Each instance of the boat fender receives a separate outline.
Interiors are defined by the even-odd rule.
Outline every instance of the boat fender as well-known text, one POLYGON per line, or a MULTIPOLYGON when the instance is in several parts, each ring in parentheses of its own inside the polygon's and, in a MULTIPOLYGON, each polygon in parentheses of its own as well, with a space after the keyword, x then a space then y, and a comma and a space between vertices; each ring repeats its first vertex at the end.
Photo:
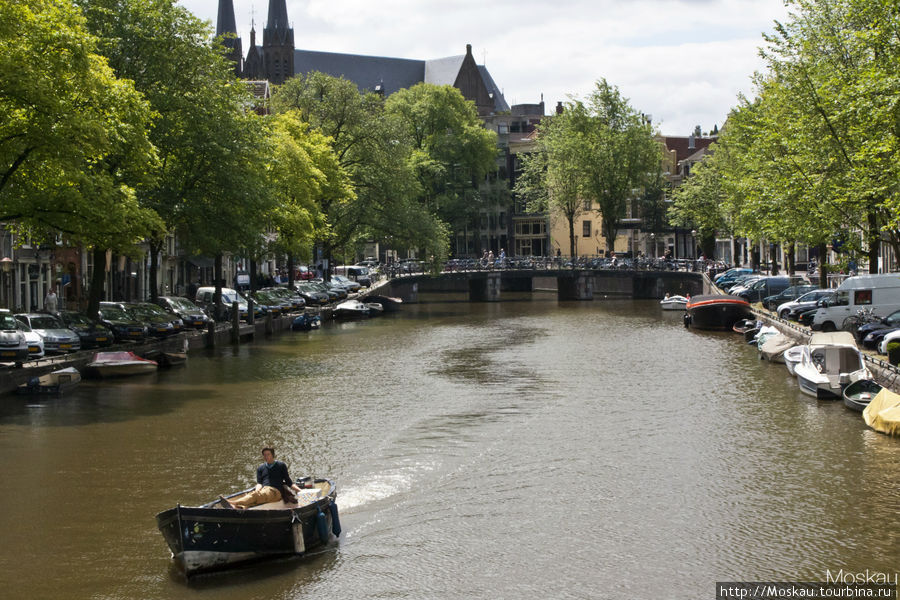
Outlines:
POLYGON ((691 324, 691 316, 688 312, 683 315, 683 323, 685 328, 689 328, 691 324))
POLYGON ((332 519, 332 533, 338 538, 341 532, 341 527, 339 519, 338 508, 335 502, 332 502, 329 507, 330 512, 332 519))
POLYGON ((320 538, 323 543, 327 543, 329 539, 329 534, 326 517, 320 506, 318 507, 318 511, 316 519, 316 523, 318 534, 320 538))

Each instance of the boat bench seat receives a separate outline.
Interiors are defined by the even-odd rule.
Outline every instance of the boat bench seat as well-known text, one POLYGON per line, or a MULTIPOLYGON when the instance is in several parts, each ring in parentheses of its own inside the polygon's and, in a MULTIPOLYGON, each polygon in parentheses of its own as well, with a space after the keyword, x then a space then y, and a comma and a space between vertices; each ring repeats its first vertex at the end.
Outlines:
POLYGON ((298 498, 298 503, 286 503, 283 499, 278 501, 259 505, 247 508, 250 510, 280 510, 297 508, 299 506, 304 506, 313 502, 321 497, 321 490, 317 489, 306 489, 297 494, 298 498))

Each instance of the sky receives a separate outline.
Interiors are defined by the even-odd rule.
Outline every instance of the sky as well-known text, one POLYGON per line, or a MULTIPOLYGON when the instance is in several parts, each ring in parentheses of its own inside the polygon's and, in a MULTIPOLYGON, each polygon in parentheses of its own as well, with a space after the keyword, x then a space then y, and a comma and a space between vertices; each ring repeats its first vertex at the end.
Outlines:
MULTIPOLYGON (((617 87, 635 109, 652 116, 654 125, 665 135, 689 135, 698 124, 704 133, 722 124, 741 93, 753 97, 752 73, 765 68, 758 52, 765 32, 771 32, 775 21, 787 21, 788 11, 779 0, 287 0, 288 17, 293 21, 295 46, 300 49, 417 59, 430 59, 463 54, 470 43, 477 63, 486 65, 509 104, 540 102, 542 94, 549 114, 558 102, 586 96, 601 77, 617 87)), ((233 0, 238 31, 246 54, 252 17, 260 44, 269 0, 233 0)), ((219 0, 180 0, 185 7, 215 26, 219 0)))

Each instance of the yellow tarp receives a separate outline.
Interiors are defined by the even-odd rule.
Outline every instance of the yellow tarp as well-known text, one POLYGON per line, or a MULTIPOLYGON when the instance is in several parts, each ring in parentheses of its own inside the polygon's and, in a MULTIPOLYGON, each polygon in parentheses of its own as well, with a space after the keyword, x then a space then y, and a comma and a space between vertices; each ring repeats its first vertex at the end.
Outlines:
POLYGON ((885 387, 872 400, 863 412, 863 417, 867 425, 880 432, 892 435, 896 435, 900 436, 900 395, 892 392, 885 387))

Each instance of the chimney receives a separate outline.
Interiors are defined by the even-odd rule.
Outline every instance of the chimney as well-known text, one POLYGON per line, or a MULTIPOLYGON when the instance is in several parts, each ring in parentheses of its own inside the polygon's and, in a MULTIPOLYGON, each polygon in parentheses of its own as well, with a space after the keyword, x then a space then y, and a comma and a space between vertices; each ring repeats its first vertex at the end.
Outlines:
POLYGON ((556 113, 557 115, 561 115, 564 110, 562 101, 558 101, 556 108, 556 113))
POLYGON ((691 134, 688 138, 688 149, 693 151, 696 147, 695 142, 695 138, 694 134, 691 134))
POLYGON ((471 55, 472 53, 472 45, 470 44, 466 44, 466 53, 467 55, 471 55))

